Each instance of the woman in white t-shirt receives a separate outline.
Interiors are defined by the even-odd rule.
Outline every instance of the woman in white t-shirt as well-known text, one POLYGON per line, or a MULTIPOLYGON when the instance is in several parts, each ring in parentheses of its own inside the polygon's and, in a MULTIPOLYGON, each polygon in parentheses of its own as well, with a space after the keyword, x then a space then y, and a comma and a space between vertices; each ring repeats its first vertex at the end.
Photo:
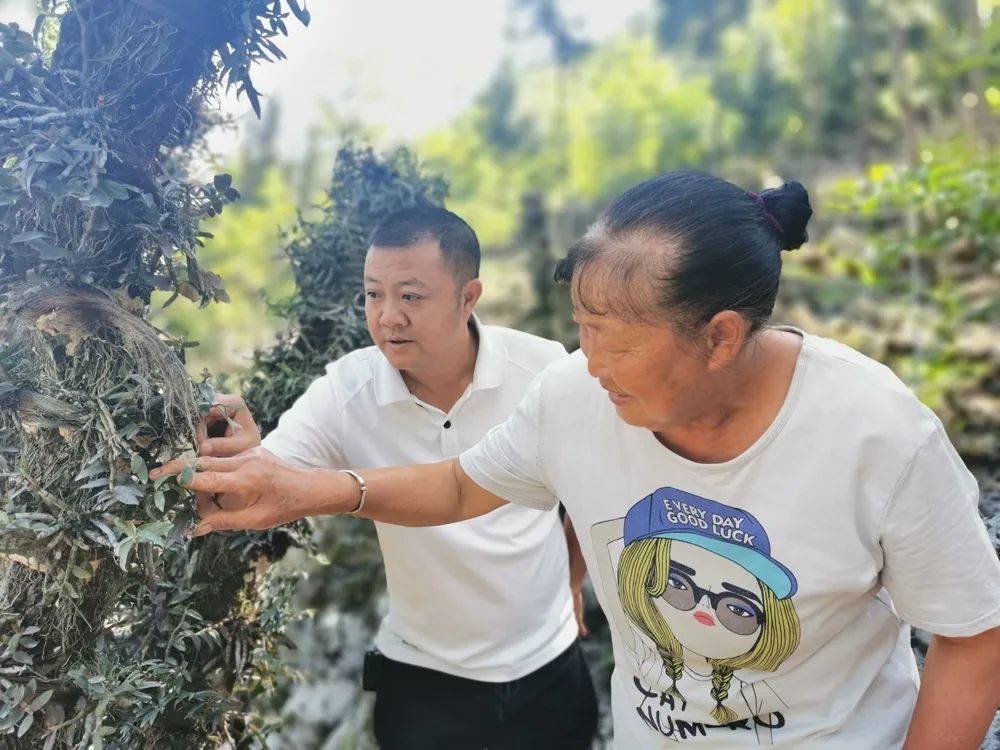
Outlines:
MULTIPOLYGON (((456 460, 418 467, 364 471, 359 476, 293 468, 260 449, 229 459, 201 459, 191 487, 221 495, 222 510, 203 499, 198 533, 234 528, 265 528, 309 515, 347 512, 402 525, 433 525, 481 515, 510 502, 544 509, 563 502, 577 531, 599 601, 609 618, 615 659, 611 688, 617 749, 644 750, 681 742, 704 748, 771 746, 809 750, 976 750, 1000 701, 1000 563, 977 512, 978 488, 936 419, 888 369, 838 343, 768 323, 777 292, 782 252, 802 245, 811 211, 806 192, 797 182, 755 195, 710 175, 672 172, 634 187, 614 202, 560 264, 556 276, 570 284, 582 350, 542 372, 512 417, 456 460), (934 633, 921 684, 909 643, 909 624, 934 633)), ((185 463, 177 460, 162 471, 179 472, 185 463)))

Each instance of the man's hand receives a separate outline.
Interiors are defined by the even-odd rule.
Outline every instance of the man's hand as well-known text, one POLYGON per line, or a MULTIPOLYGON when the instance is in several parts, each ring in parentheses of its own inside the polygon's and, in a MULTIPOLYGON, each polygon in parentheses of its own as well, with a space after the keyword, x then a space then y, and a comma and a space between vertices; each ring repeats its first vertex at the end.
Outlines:
POLYGON ((582 590, 586 572, 586 565, 576 533, 568 513, 564 518, 563 524, 567 545, 570 576, 570 586, 575 616, 578 627, 578 633, 581 638, 587 638, 589 634, 585 621, 585 608, 582 590))
POLYGON ((197 536, 220 530, 262 530, 285 524, 303 517, 308 514, 302 499, 308 492, 311 477, 310 473, 284 462, 263 448, 256 447, 232 457, 200 457, 196 459, 177 459, 149 472, 152 480, 164 475, 178 475, 190 466, 196 471, 190 481, 183 486, 196 492, 200 522, 190 535, 197 536))
POLYGON ((574 611, 576 620, 578 627, 578 633, 581 638, 587 638, 589 634, 585 621, 585 609, 582 585, 571 587, 574 611))
POLYGON ((218 394, 215 402, 206 416, 202 427, 199 431, 199 441, 198 452, 200 456, 210 456, 229 457, 234 456, 261 444, 261 434, 242 397, 230 394, 218 394), (208 437, 217 430, 221 429, 224 424, 225 428, 221 437, 208 437))

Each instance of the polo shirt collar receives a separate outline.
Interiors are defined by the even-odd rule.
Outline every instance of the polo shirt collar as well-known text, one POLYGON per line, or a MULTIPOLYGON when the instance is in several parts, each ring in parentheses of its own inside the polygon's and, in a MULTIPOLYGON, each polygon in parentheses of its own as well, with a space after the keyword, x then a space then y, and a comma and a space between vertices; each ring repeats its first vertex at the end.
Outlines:
MULTIPOLYGON (((507 361, 506 351, 501 340, 480 322, 474 313, 470 320, 478 336, 478 349, 471 388, 471 392, 499 387, 504 381, 506 375, 507 361)), ((392 367, 384 355, 377 351, 374 384, 375 397, 378 405, 383 406, 394 403, 411 401, 415 398, 409 391, 399 371, 392 367)))
POLYGON ((479 343, 471 390, 475 391, 499 387, 505 380, 507 368, 507 353, 502 339, 481 323, 477 316, 473 313, 471 320, 478 334, 479 343))

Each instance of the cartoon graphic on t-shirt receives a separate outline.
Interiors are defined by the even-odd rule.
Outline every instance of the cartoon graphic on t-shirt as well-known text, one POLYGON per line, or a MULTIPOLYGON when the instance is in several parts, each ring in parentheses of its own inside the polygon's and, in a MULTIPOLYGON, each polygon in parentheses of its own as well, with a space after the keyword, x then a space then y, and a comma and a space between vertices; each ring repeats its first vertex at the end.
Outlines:
MULTIPOLYGON (((784 704, 763 680, 740 681, 737 671, 773 672, 798 648, 801 626, 792 600, 798 585, 792 572, 771 556, 770 541, 760 522, 746 511, 673 488, 660 488, 632 506, 623 521, 598 523, 592 530, 596 549, 608 549, 608 558, 598 566, 607 601, 611 601, 611 586, 616 585, 621 611, 611 613, 625 644, 636 658, 638 675, 649 673, 647 650, 655 650, 658 673, 648 684, 668 684, 660 701, 684 707, 693 690, 707 690, 714 706, 710 714, 720 728, 743 719, 757 734, 759 744, 770 744, 770 731, 784 723, 784 716, 769 714, 784 704), (612 570, 611 555, 614 546, 621 546, 616 570, 612 570)), ((641 695, 657 695, 637 679, 635 684, 641 695)))

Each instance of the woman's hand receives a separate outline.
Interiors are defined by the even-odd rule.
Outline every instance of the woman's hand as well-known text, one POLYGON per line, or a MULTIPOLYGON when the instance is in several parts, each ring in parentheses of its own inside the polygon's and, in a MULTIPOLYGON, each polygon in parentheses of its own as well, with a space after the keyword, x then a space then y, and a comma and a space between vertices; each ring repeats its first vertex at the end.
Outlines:
POLYGON ((200 456, 212 456, 229 457, 234 456, 261 444, 261 434, 244 400, 239 396, 220 393, 206 416, 198 434, 199 438, 198 452, 200 456), (225 425, 222 435, 217 437, 209 437, 214 432, 221 427, 225 425))
MULTIPOLYGON (((198 510, 201 520, 190 535, 197 536, 220 530, 262 530, 285 524, 309 515, 309 496, 314 487, 314 473, 288 464, 263 448, 255 447, 231 457, 200 457, 196 459, 177 459, 149 472, 152 479, 165 475, 181 475, 189 466, 195 473, 183 486, 196 492, 198 510)), ((354 482, 351 478, 345 477, 346 482, 354 482)))

